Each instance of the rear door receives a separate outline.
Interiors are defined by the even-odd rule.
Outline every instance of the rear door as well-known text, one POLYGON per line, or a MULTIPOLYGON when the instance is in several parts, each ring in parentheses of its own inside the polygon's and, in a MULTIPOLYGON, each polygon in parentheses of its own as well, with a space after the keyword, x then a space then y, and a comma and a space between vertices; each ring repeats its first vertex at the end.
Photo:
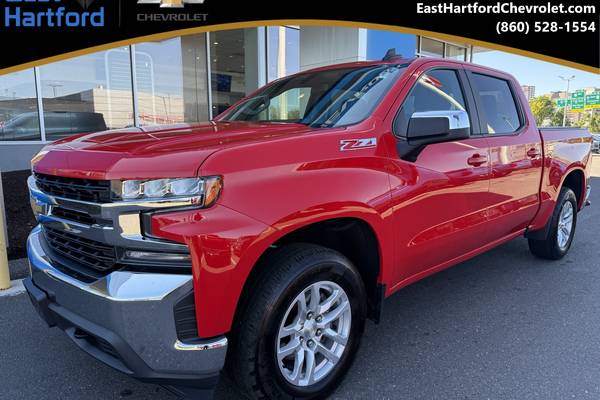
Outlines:
POLYGON ((525 229, 536 213, 539 203, 539 193, 542 170, 542 146, 539 132, 534 123, 530 123, 525 112, 526 100, 520 88, 510 76, 474 67, 467 72, 479 113, 482 131, 487 138, 490 148, 491 179, 490 184, 490 197, 492 204, 488 212, 488 228, 485 240, 494 241, 525 229))

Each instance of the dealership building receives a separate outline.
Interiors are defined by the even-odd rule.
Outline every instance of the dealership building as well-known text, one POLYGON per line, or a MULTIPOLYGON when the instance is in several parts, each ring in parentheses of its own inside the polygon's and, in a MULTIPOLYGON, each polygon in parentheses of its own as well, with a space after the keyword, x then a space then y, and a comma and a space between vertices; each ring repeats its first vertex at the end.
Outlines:
POLYGON ((193 34, 159 41, 153 41, 102 51, 0 76, 0 171, 28 170, 30 158, 46 143, 75 134, 127 127, 200 121, 210 119, 253 90, 275 79, 303 70, 336 63, 381 59, 390 47, 405 57, 441 57, 464 61, 477 61, 477 53, 486 50, 462 43, 442 41, 434 38, 403 33, 356 28, 305 26, 271 26, 193 34))

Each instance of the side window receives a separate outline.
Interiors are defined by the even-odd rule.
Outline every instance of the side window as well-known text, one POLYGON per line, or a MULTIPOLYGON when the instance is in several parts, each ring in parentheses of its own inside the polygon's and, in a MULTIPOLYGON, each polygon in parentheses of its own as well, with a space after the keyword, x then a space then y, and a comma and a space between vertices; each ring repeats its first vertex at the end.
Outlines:
POLYGON ((410 118, 415 112, 436 111, 466 110, 465 102, 457 74, 456 70, 446 70, 440 69, 429 71, 421 76, 404 101, 396 118, 394 129, 396 133, 406 132, 410 118))
POLYGON ((517 106, 508 82, 505 80, 477 73, 473 73, 471 76, 473 80, 475 96, 479 98, 480 110, 480 117, 484 126, 484 132, 487 128, 487 134, 508 134, 516 132, 520 128, 521 123, 517 106))

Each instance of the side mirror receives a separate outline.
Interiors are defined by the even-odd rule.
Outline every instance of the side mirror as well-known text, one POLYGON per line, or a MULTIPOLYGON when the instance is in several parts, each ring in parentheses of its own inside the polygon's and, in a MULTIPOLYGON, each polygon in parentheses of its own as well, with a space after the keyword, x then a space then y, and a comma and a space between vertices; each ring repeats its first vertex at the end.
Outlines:
POLYGON ((409 121, 405 137, 397 142, 397 149, 400 157, 404 160, 414 162, 422 150, 429 144, 465 139, 469 138, 470 132, 470 125, 468 112, 459 110, 450 110, 448 111, 435 111, 417 112, 413 113, 409 121))
POLYGON ((469 117, 466 111, 459 111, 453 110, 451 111, 435 111, 417 112, 413 113, 409 121, 407 133, 407 140, 422 145, 427 144, 468 138, 470 133, 470 126, 469 117))

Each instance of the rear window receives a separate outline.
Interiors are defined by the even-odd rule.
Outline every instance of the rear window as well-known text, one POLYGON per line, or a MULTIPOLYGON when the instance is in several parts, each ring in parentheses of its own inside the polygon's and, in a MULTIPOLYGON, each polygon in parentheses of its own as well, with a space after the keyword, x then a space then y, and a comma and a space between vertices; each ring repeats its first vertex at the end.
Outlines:
POLYGON ((483 74, 472 73, 475 94, 479 97, 480 108, 479 112, 484 125, 484 133, 493 134, 508 134, 516 132, 521 126, 518 109, 508 81, 483 74))

